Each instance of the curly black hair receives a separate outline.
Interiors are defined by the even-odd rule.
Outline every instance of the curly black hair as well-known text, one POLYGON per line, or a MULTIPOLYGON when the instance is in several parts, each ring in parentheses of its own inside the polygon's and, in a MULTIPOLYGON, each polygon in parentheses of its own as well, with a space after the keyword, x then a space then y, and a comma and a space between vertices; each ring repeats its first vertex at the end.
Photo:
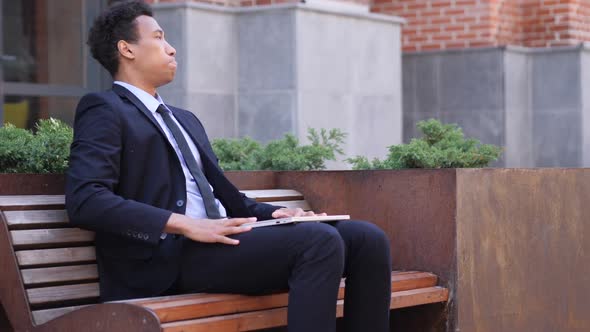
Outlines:
POLYGON ((121 40, 132 42, 136 42, 138 38, 135 20, 138 17, 144 15, 153 17, 153 13, 149 5, 139 0, 116 2, 98 17, 95 20, 89 32, 87 44, 90 48, 92 56, 113 76, 116 74, 119 68, 119 61, 117 43, 121 40))

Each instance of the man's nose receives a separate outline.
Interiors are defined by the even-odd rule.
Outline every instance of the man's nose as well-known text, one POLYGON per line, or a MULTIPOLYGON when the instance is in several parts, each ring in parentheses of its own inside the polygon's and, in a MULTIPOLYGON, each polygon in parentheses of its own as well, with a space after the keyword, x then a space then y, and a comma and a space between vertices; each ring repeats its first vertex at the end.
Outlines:
POLYGON ((174 47, 173 47, 168 43, 166 43, 167 45, 166 51, 168 55, 174 56, 176 53, 176 51, 174 47))

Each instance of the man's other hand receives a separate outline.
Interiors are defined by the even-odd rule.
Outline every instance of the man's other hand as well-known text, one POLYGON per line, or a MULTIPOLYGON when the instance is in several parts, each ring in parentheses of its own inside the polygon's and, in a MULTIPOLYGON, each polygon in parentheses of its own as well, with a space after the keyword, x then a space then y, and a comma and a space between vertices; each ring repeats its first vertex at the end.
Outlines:
POLYGON ((303 209, 299 208, 293 208, 295 209, 287 208, 282 208, 277 210, 276 210, 272 213, 272 217, 276 219, 277 218, 297 217, 302 216, 326 216, 326 213, 321 213, 317 214, 312 211, 304 211, 303 209))
POLYGON ((239 245, 239 240, 227 236, 242 233, 250 231, 252 227, 246 226, 242 224, 255 222, 257 218, 243 218, 221 219, 195 219, 179 214, 173 213, 170 217, 164 231, 168 233, 177 234, 181 234, 190 239, 198 242, 213 243, 222 243, 232 245, 239 245))

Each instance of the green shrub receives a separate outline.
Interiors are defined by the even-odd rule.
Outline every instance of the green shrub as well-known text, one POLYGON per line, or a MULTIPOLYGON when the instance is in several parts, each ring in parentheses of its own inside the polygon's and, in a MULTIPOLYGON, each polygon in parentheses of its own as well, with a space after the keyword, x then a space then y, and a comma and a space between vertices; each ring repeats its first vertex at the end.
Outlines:
POLYGON ((54 119, 48 119, 46 120, 40 120, 36 125, 36 133, 34 134, 27 130, 17 128, 10 124, 6 124, 4 127, 0 128, 0 173, 64 173, 68 166, 69 149, 73 138, 73 131, 71 127, 61 121, 54 119))
POLYGON ((418 139, 412 139, 409 144, 389 146, 389 154, 385 160, 375 159, 371 161, 362 156, 346 159, 353 165, 353 169, 392 169, 415 168, 466 168, 485 167, 491 162, 498 159, 502 150, 499 146, 481 144, 478 140, 465 138, 461 129, 455 124, 443 124, 436 120, 432 119, 426 121, 420 121, 417 126, 424 136, 418 139))
POLYGON ((213 140, 212 145, 215 152, 219 160, 220 167, 225 170, 253 170, 258 169, 258 162, 262 147, 258 142, 250 138, 247 137, 242 139, 219 139, 213 140))
POLYGON ((0 128, 0 173, 7 173, 26 172, 25 169, 28 164, 28 162, 30 155, 29 147, 34 137, 32 133, 24 129, 18 128, 9 123, 0 128))
POLYGON ((36 134, 31 146, 31 161, 32 172, 37 173, 64 173, 68 167, 68 160, 70 152, 70 148, 73 138, 73 129, 65 123, 55 119, 39 120, 36 126, 36 134))
POLYGON ((330 160, 336 160, 336 154, 344 154, 341 147, 347 135, 338 129, 328 131, 322 128, 319 132, 311 127, 308 132, 309 145, 301 145, 298 139, 290 134, 286 134, 284 138, 273 141, 264 146, 249 138, 237 139, 219 139, 212 141, 213 148, 220 161, 221 168, 225 170, 317 170, 326 168, 325 161, 330 160))

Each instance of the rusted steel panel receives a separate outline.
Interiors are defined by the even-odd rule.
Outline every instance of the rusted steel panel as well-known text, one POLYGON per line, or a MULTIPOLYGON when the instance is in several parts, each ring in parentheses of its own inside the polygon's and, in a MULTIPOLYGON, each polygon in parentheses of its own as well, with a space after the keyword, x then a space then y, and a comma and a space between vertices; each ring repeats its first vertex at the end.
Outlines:
POLYGON ((590 207, 590 169, 483 169, 479 170, 459 170, 457 177, 457 229, 458 255, 456 300, 458 308, 457 326, 462 331, 490 332, 494 331, 590 331, 590 207))
POLYGON ((390 312, 390 332, 397 332, 405 331, 412 332, 429 332, 456 331, 452 329, 447 329, 447 317, 446 310, 449 308, 443 303, 437 303, 421 306, 397 309, 390 312))
POLYGON ((63 194, 65 189, 65 176, 62 174, 0 174, 0 195, 56 195, 63 194))
MULTIPOLYGON (((226 176, 235 186, 241 190, 269 189, 283 189, 276 187, 276 179, 279 172, 271 171, 228 171, 224 173, 226 176)), ((290 187, 285 189, 291 189, 290 187)))
POLYGON ((7 316, 1 303, 0 304, 0 331, 7 332, 11 332, 13 331, 12 326, 11 326, 7 316))
POLYGON ((301 192, 316 212, 325 212, 333 214, 350 214, 352 218, 367 220, 379 225, 390 237, 394 269, 412 269, 435 272, 440 278, 444 286, 452 279, 452 272, 454 265, 454 234, 455 190, 454 192, 455 170, 427 171, 409 171, 333 171, 311 172, 285 172, 278 174, 278 186, 295 189, 301 192))
MULTIPOLYGON (((278 186, 300 191, 312 205, 315 212, 326 212, 332 214, 350 214, 352 218, 371 221, 381 227, 387 234, 391 243, 393 270, 411 270, 432 271, 440 277, 440 284, 448 288, 452 297, 455 288, 456 268, 455 207, 455 170, 404 170, 402 171, 332 171, 310 172, 283 172, 278 175, 278 186)), ((410 315, 392 314, 392 331, 454 331, 453 321, 447 321, 447 317, 454 317, 454 309, 452 301, 446 307, 426 308, 420 311, 422 315, 410 315)))
MULTIPOLYGON (((64 174, 0 174, 0 195, 59 195, 64 193, 65 187, 65 178, 64 174)), ((244 190, 253 189, 276 189, 276 175, 279 172, 267 171, 230 171, 225 173, 229 180, 239 188, 244 190)))

